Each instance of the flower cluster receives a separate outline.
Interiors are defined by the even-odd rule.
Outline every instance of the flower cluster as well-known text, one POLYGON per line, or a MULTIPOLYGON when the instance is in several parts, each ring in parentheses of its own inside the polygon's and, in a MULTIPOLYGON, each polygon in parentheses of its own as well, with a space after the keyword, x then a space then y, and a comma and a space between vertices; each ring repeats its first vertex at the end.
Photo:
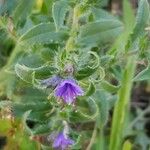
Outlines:
MULTIPOLYGON (((78 85, 77 81, 72 78, 68 77, 64 79, 61 77, 57 75, 55 75, 51 77, 42 81, 41 84, 48 88, 53 88, 54 90, 54 95, 58 100, 62 100, 65 103, 70 105, 74 103, 75 103, 75 101, 78 96, 82 96, 84 93, 84 92, 80 86, 78 85)), ((68 133, 65 133, 65 128, 64 128, 63 132, 58 133, 55 137, 54 135, 53 144, 53 148, 58 149, 64 150, 70 146, 70 145, 74 144, 74 141, 68 137, 68 133)), ((71 65, 65 67, 65 73, 66 71, 69 75, 73 75, 73 70, 71 65)))

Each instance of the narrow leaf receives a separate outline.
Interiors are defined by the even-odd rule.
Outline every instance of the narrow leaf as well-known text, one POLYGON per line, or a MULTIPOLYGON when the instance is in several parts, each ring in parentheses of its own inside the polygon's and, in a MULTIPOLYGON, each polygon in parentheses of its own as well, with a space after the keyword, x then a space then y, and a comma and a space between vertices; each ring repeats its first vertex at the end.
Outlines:
POLYGON ((67 2, 63 1, 58 1, 54 3, 52 8, 52 12, 54 21, 56 27, 56 31, 57 31, 62 27, 64 26, 64 21, 66 14, 69 9, 69 4, 68 6, 67 2))
POLYGON ((106 124, 108 120, 109 112, 108 108, 109 108, 108 104, 108 100, 107 98, 108 94, 107 96, 103 90, 100 91, 97 91, 94 96, 94 97, 99 108, 99 114, 97 118, 97 125, 101 128, 106 124))
POLYGON ((124 0, 123 3, 123 17, 125 25, 125 29, 128 31, 131 31, 133 29, 135 22, 134 12, 129 1, 128 0, 124 0))
POLYGON ((104 19, 112 19, 110 20, 117 19, 115 17, 106 11, 102 9, 94 8, 92 8, 92 12, 96 21, 98 21, 104 19))
POLYGON ((131 37, 132 41, 133 41, 142 34, 143 34, 143 32, 145 28, 147 23, 148 23, 149 19, 149 15, 150 13, 149 8, 149 4, 147 0, 140 0, 139 5, 139 6, 136 19, 136 23, 135 27, 133 31, 133 33, 131 37))
POLYGON ((79 44, 84 45, 93 45, 105 43, 111 42, 114 39, 123 31, 123 27, 121 22, 117 20, 108 19, 104 19, 99 21, 87 24, 82 27, 81 28, 78 40, 77 41, 79 44))
POLYGON ((150 68, 149 67, 145 69, 135 76, 134 81, 138 81, 149 80, 150 78, 150 68))
POLYGON ((92 81, 89 85, 88 90, 86 93, 86 96, 91 96, 95 91, 95 86, 93 82, 92 81))
POLYGON ((61 42, 67 39, 68 36, 66 32, 62 31, 61 32, 57 32, 55 31, 55 27, 53 23, 42 23, 40 24, 35 26, 29 30, 24 34, 20 37, 19 42, 22 44, 26 44, 31 46, 37 44, 41 44, 57 42, 61 42))
POLYGON ((42 78, 47 77, 51 75, 52 75, 52 73, 56 71, 56 68, 48 66, 44 66, 37 68, 30 68, 24 65, 16 64, 15 67, 15 71, 18 76, 19 77, 24 81, 30 83, 33 81, 33 77, 38 78, 42 78))
POLYGON ((94 69, 89 67, 88 65, 87 67, 80 70, 75 74, 75 78, 79 80, 81 80, 92 75, 96 70, 94 67, 94 69))
POLYGON ((118 91, 119 90, 119 86, 115 86, 106 81, 102 81, 101 83, 101 87, 105 90, 111 93, 114 93, 118 91))
POLYGON ((20 0, 20 2, 18 6, 16 8, 13 14, 13 16, 15 23, 18 23, 20 20, 21 22, 25 20, 26 18, 30 13, 35 3, 35 0, 20 0))

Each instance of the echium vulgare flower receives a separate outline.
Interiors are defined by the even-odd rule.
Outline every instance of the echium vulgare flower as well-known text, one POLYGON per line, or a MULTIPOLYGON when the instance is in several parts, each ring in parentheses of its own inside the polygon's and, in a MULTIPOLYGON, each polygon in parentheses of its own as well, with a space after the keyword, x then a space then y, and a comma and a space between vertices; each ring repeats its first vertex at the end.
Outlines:
POLYGON ((84 93, 80 86, 77 84, 75 80, 71 79, 64 79, 64 81, 63 79, 61 83, 60 81, 60 85, 59 83, 55 90, 55 96, 61 98, 62 98, 65 103, 70 104, 74 102, 77 96, 82 96, 84 93))
POLYGON ((57 149, 66 150, 64 149, 68 148, 69 145, 73 145, 74 143, 74 141, 67 136, 69 135, 65 135, 64 132, 60 132, 55 138, 53 144, 53 148, 57 149))

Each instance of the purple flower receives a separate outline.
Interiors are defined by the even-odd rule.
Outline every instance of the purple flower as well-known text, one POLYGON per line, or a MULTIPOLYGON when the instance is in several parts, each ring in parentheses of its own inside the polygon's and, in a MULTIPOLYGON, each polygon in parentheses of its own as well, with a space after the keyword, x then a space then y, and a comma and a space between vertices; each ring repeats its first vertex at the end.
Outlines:
POLYGON ((69 138, 70 137, 65 136, 63 132, 62 132, 58 134, 55 139, 53 144, 53 148, 64 150, 67 148, 69 147, 67 146, 74 144, 74 141, 69 138))
POLYGON ((47 88, 51 87, 54 88, 61 82, 62 78, 60 76, 56 75, 53 76, 47 79, 41 81, 41 85, 43 85, 47 87, 47 88))
POLYGON ((74 102, 77 96, 80 96, 84 94, 84 93, 80 86, 78 85, 77 84, 73 79, 66 79, 64 80, 56 87, 55 92, 55 96, 58 97, 62 98, 63 99, 65 103, 70 104, 74 102))

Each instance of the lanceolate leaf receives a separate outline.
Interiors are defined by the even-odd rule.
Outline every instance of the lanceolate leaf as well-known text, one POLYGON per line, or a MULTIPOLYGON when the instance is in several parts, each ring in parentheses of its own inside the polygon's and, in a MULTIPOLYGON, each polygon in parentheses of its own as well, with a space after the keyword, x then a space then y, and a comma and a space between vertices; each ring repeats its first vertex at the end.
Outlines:
POLYGON ((34 77, 36 78, 42 78, 42 77, 44 78, 49 76, 53 74, 52 73, 56 71, 56 68, 48 66, 44 66, 37 68, 30 68, 24 65, 16 64, 15 67, 16 74, 23 80, 29 83, 31 83, 34 77), (33 75, 34 73, 34 76, 33 75))
POLYGON ((81 123, 86 122, 90 120, 93 120, 98 116, 99 112, 99 108, 97 104, 94 99, 90 97, 86 102, 85 100, 85 103, 88 102, 88 104, 86 108, 79 106, 77 107, 77 111, 73 111, 68 114, 69 116, 69 121, 72 122, 76 122, 81 123))
POLYGON ((42 123, 44 124, 40 124, 35 127, 32 132, 34 136, 35 135, 36 135, 48 133, 52 130, 51 129, 50 123, 42 123))
POLYGON ((28 110, 33 110, 35 112, 40 111, 44 111, 45 110, 46 111, 51 109, 51 105, 49 103, 42 100, 38 102, 23 103, 19 103, 21 102, 17 103, 17 102, 12 104, 12 108, 13 107, 17 110, 21 110, 23 112, 24 110, 24 112, 28 110))
POLYGON ((111 19, 111 20, 115 19, 116 21, 116 18, 112 15, 106 11, 102 9, 92 8, 92 10, 91 10, 93 14, 96 21, 104 19, 111 19))
POLYGON ((57 32, 61 27, 65 26, 64 25, 64 21, 66 14, 69 9, 69 4, 68 6, 67 2, 63 1, 58 1, 56 2, 55 2, 52 9, 53 17, 57 32))
POLYGON ((92 75, 96 70, 98 68, 91 68, 88 66, 85 68, 80 70, 75 74, 75 78, 79 80, 81 80, 92 75))
POLYGON ((29 30, 24 34, 20 37, 19 42, 20 43, 22 44, 26 44, 30 46, 32 45, 39 44, 51 43, 56 42, 60 42, 61 40, 61 42, 67 39, 68 35, 65 31, 56 32, 55 29, 55 27, 53 23, 43 23, 38 25, 37 25, 32 28, 29 30))
POLYGON ((130 3, 129 0, 123 0, 123 14, 124 16, 123 17, 125 25, 126 32, 127 31, 131 31, 133 29, 135 22, 134 12, 130 3))
POLYGON ((99 67, 100 63, 99 56, 98 57, 97 53, 90 51, 91 52, 87 52, 92 56, 94 56, 91 62, 93 62, 91 64, 89 63, 90 61, 85 64, 81 61, 80 63, 83 63, 83 65, 80 69, 80 66, 78 70, 77 68, 77 72, 75 74, 76 79, 80 80, 90 76, 94 73, 95 73, 95 72, 99 67))
POLYGON ((25 112, 22 117, 22 121, 26 131, 30 134, 32 134, 32 131, 31 130, 26 123, 27 119, 31 112, 31 110, 29 110, 25 112))
POLYGON ((139 6, 137 14, 136 23, 135 27, 133 31, 133 33, 131 37, 132 41, 133 41, 142 34, 143 34, 144 28, 145 28, 147 23, 148 23, 149 19, 150 10, 149 9, 149 5, 147 0, 140 0, 139 6))
POLYGON ((100 91, 101 90, 97 91, 94 95, 94 99, 95 99, 97 104, 99 108, 99 112, 100 111, 98 116, 97 119, 97 123, 99 127, 102 127, 107 123, 109 115, 109 109, 108 111, 109 105, 108 107, 108 102, 107 93, 106 95, 105 91, 102 90, 100 91))
MULTIPOLYGON (((35 111, 33 110, 28 117, 28 121, 29 120, 40 123, 47 122, 47 120, 48 120, 50 116, 48 115, 46 114, 48 114, 48 110, 46 111, 47 110, 43 111, 35 111)), ((49 111, 50 113, 50 108, 49 111)))
POLYGON ((122 32, 123 28, 122 24, 121 22, 117 20, 108 19, 105 19, 85 25, 82 27, 81 28, 78 40, 78 43, 82 45, 93 45, 105 43, 111 42, 113 40, 122 32))
POLYGON ((113 85, 106 81, 102 81, 101 83, 101 87, 105 90, 111 93, 114 93, 118 91, 119 90, 119 86, 117 86, 113 85))
POLYGON ((24 21, 31 11, 35 3, 35 0, 20 0, 20 3, 16 8, 13 15, 14 20, 17 24, 19 21, 24 21))
POLYGON ((135 76, 134 81, 138 81, 149 80, 150 78, 150 68, 149 67, 145 69, 135 76))
POLYGON ((95 91, 95 86, 93 82, 92 81, 89 85, 88 90, 86 93, 86 96, 91 96, 95 91))

